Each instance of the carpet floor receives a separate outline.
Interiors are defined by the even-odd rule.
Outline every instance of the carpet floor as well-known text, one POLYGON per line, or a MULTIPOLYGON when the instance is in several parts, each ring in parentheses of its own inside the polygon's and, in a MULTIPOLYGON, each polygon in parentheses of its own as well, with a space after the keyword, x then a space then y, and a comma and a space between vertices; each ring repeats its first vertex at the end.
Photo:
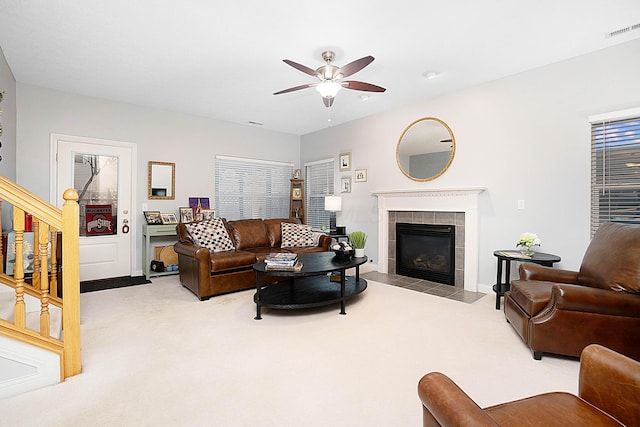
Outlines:
POLYGON ((548 391, 577 392, 579 361, 546 355, 538 362, 494 305, 494 296, 488 294, 471 304, 370 281, 367 290, 347 303, 347 315, 340 316, 338 305, 294 312, 263 309, 263 320, 254 320, 253 290, 221 296, 202 302, 179 284, 177 276, 154 278, 152 284, 81 294, 81 320, 83 373, 62 383, 0 401, 0 426, 421 426, 421 405, 416 391, 418 379, 429 371, 441 371, 453 378, 481 407, 548 391))

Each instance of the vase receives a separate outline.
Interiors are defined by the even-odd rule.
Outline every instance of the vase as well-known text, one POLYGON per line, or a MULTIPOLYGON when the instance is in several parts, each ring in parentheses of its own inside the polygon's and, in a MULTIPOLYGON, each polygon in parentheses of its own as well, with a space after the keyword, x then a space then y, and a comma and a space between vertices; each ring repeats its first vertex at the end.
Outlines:
POLYGON ((534 247, 532 246, 518 246, 518 248, 521 254, 526 257, 530 257, 534 255, 535 253, 534 247))
POLYGON ((364 257, 364 248, 356 248, 355 251, 355 255, 353 255, 357 258, 361 258, 364 257))

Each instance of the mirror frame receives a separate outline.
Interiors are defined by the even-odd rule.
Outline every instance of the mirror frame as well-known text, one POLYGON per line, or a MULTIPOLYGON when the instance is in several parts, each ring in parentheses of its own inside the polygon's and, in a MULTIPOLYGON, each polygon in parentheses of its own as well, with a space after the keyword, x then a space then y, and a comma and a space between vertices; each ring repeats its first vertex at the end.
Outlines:
POLYGON ((409 179, 420 182, 425 182, 433 180, 444 174, 450 166, 454 157, 456 149, 456 142, 452 131, 448 125, 443 121, 434 117, 424 117, 414 121, 405 128, 400 137, 396 146, 396 158, 397 164, 402 173, 409 179), (400 162, 399 151, 402 140, 406 133, 415 125, 423 121, 428 121, 426 120, 438 122, 446 129, 450 136, 451 140, 451 153, 448 161, 444 167, 436 174, 430 177, 424 178, 417 178, 409 174, 409 172, 405 171, 400 162))
POLYGON ((153 200, 175 200, 175 163, 168 162, 148 161, 148 199, 153 200), (153 165, 170 166, 171 168, 171 196, 161 196, 153 195, 152 193, 153 165))

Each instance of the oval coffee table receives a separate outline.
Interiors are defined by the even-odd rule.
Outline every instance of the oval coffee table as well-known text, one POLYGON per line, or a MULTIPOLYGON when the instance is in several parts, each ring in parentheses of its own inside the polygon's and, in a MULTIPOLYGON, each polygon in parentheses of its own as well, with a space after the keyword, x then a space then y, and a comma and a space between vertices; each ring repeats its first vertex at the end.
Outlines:
POLYGON ((312 253, 301 254, 297 257, 304 265, 299 272, 276 270, 267 270, 265 262, 256 263, 253 268, 256 273, 256 292, 253 299, 256 304, 256 320, 261 320, 261 308, 265 307, 277 309, 295 309, 322 306, 340 302, 341 306, 340 314, 346 314, 345 307, 345 300, 364 291, 367 286, 366 280, 359 277, 359 266, 367 262, 367 257, 355 258, 345 261, 336 260, 334 252, 316 252, 312 253), (284 281, 269 285, 263 285, 262 280, 263 276, 271 276, 287 278, 284 281), (340 272, 340 283, 330 281, 328 274, 332 272, 340 272), (346 277, 345 270, 355 267, 356 271, 355 277, 346 277))

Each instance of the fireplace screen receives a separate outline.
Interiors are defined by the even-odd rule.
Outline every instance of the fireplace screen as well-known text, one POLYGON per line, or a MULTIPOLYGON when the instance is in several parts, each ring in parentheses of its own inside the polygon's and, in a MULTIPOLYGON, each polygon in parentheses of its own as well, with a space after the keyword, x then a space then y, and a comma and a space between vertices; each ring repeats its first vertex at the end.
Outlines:
POLYGON ((455 285, 455 225, 443 225, 396 223, 396 273, 402 275, 413 277, 450 285, 455 285))

